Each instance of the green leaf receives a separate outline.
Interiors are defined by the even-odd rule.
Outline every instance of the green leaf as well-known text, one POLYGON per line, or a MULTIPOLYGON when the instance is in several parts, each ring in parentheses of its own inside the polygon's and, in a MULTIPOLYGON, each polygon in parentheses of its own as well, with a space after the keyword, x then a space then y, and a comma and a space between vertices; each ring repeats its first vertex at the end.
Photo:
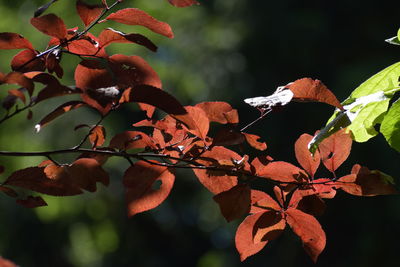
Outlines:
POLYGON ((400 100, 398 99, 397 101, 393 103, 393 104, 386 115, 381 125, 380 130, 386 139, 390 146, 397 150, 399 153, 400 151, 400 100))
POLYGON ((322 129, 311 141, 308 146, 311 153, 315 152, 318 146, 321 141, 342 128, 347 127, 351 130, 353 139, 358 142, 364 142, 378 134, 374 127, 377 124, 383 122, 390 100, 397 91, 400 91, 399 83, 400 69, 400 62, 397 62, 376 74, 356 88, 346 100, 342 102, 344 110, 339 112, 338 108, 333 115, 328 121, 327 126, 322 129))

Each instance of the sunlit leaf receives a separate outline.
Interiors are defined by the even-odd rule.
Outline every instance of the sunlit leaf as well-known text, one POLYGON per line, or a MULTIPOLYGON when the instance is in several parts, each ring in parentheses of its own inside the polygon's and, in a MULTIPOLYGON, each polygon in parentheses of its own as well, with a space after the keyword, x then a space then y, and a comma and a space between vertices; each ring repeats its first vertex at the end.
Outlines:
POLYGON ((125 131, 123 132, 118 134, 113 137, 110 142, 110 147, 113 148, 123 151, 130 149, 147 148, 156 148, 155 143, 154 145, 153 139, 146 134, 142 132, 136 131, 125 131))
POLYGON ((105 129, 103 126, 99 125, 97 126, 95 126, 91 131, 89 136, 89 140, 91 143, 93 147, 97 147, 103 145, 105 141, 106 133, 105 129))
POLYGON ((235 237, 235 242, 236 248, 239 253, 241 262, 247 258, 257 253, 264 248, 268 241, 262 241, 254 244, 254 227, 256 223, 263 214, 264 213, 260 212, 246 217, 242 223, 241 223, 237 229, 235 237))
POLYGON ((289 208, 286 212, 286 220, 296 235, 299 236, 303 244, 304 249, 314 262, 316 262, 320 253, 324 250, 326 243, 326 236, 324 231, 318 221, 312 216, 301 211, 297 209, 289 208))
POLYGON ((380 132, 385 136, 385 138, 390 146, 400 152, 400 101, 398 98, 398 100, 394 102, 385 116, 383 120, 380 128, 380 132))
POLYGON ((316 151, 313 156, 308 149, 308 144, 312 139, 314 137, 308 134, 303 134, 296 140, 295 145, 295 152, 296 158, 299 163, 308 174, 313 178, 315 173, 317 170, 319 166, 320 162, 320 155, 318 151, 316 151))
POLYGON ((33 46, 32 45, 29 40, 25 39, 22 35, 15 33, 7 32, 4 32, 0 33, 0 49, 27 49, 34 50, 33 46))
POLYGON ((281 212, 279 212, 272 210, 268 210, 263 213, 260 217, 255 224, 254 229, 255 234, 254 235, 254 243, 267 242, 271 241, 275 239, 282 234, 283 231, 286 227, 286 222, 283 217, 281 212))
POLYGON ((87 26, 91 24, 94 20, 98 18, 104 9, 104 5, 92 5, 88 4, 81 0, 76 1, 76 8, 79 15, 85 26, 87 26))
POLYGON ((165 36, 171 38, 175 37, 174 36, 170 26, 167 23, 159 21, 140 9, 134 8, 125 8, 118 11, 109 15, 105 20, 112 20, 123 24, 132 25, 138 25, 143 26, 149 29, 154 32, 165 36))
POLYGON ((302 181, 307 175, 299 168, 289 163, 282 161, 274 161, 261 168, 257 170, 257 175, 269 179, 276 181, 282 182, 286 182, 290 183, 302 181))
POLYGON ((140 34, 131 33, 129 34, 124 33, 120 31, 115 30, 111 28, 107 28, 100 33, 99 38, 99 43, 100 47, 104 48, 105 47, 112 43, 135 43, 143 46, 147 48, 152 51, 156 52, 157 50, 157 46, 150 40, 146 37, 140 34))
POLYGON ((225 102, 204 102, 194 105, 197 107, 199 107, 204 110, 210 122, 217 122, 222 124, 231 123, 231 122, 227 120, 226 115, 226 113, 230 112, 234 110, 231 105, 225 102))
POLYGON ((65 38, 67 35, 67 30, 63 20, 54 14, 48 14, 39 17, 35 17, 30 20, 31 24, 37 29, 43 33, 47 35, 61 39, 65 38))
POLYGON ((247 185, 236 185, 236 186, 227 191, 222 192, 212 198, 219 204, 219 206, 222 214, 228 222, 240 218, 248 213, 249 214, 251 201, 250 196, 250 187, 247 185))
MULTIPOLYGON (((131 216, 154 208, 160 205, 168 196, 174 184, 175 176, 168 167, 158 166, 150 163, 150 162, 139 161, 127 169, 124 175, 124 179, 123 181, 126 188, 126 198, 128 211, 128 215, 131 216), (156 185, 156 181, 160 181, 162 183, 159 187, 156 185)), ((153 161, 154 164, 158 163, 153 161)))

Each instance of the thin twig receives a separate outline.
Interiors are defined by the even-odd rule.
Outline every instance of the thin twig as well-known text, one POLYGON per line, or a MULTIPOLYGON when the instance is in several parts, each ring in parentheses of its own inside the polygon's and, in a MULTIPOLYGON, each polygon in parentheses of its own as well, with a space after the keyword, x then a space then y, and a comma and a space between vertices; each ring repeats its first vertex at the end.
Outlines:
POLYGON ((240 131, 241 132, 242 132, 256 123, 262 119, 269 113, 273 110, 271 109, 269 109, 265 111, 261 114, 261 116, 257 118, 257 119, 243 127, 240 131))

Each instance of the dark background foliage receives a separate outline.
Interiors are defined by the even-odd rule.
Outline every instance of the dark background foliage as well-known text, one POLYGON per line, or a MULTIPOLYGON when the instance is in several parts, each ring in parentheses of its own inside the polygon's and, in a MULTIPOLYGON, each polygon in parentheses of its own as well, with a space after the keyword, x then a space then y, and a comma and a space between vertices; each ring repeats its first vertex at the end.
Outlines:
MULTIPOLYGON (((170 23, 177 37, 171 40, 140 30, 159 45, 159 51, 155 54, 130 45, 113 45, 113 53, 138 54, 147 59, 161 77, 165 89, 177 97, 184 105, 207 101, 226 101, 239 110, 243 126, 257 117, 259 112, 244 104, 243 98, 272 94, 276 87, 303 77, 319 78, 343 101, 355 88, 367 78, 398 60, 399 47, 389 45, 383 40, 395 35, 399 26, 398 11, 390 1, 262 1, 224 0, 202 1, 202 5, 183 9, 172 8, 166 1, 157 0, 125 1, 123 6, 139 7, 159 19, 170 23)), ((241 263, 234 247, 234 234, 238 222, 225 223, 211 194, 201 187, 190 172, 179 172, 175 186, 167 202, 154 210, 128 219, 125 214, 123 192, 119 184, 126 163, 112 159, 105 168, 111 170, 112 182, 108 189, 101 188, 97 193, 65 198, 44 197, 50 206, 31 210, 16 205, 12 200, 2 196, 0 203, 0 254, 23 266, 213 266, 313 266, 298 240, 289 231, 258 254, 241 263)), ((333 200, 327 201, 328 209, 319 219, 327 235, 327 246, 315 266, 394 266, 398 264, 397 241, 399 237, 400 205, 399 196, 361 198, 341 194, 333 200)), ((293 145, 299 135, 306 132, 311 134, 323 126, 333 111, 328 105, 309 103, 295 103, 269 116, 249 130, 262 136, 269 146, 267 152, 275 158, 295 163, 293 145)), ((42 116, 60 103, 51 101, 35 108, 33 121, 26 121, 23 116, 2 126, 0 134, 0 149, 5 150, 41 150, 73 145, 79 138, 74 137, 73 127, 81 122, 94 121, 93 114, 82 111, 67 115, 38 135, 34 135, 33 126, 42 116)), ((339 169, 345 174, 355 162, 400 178, 400 156, 386 144, 381 135, 366 143, 353 145, 353 152, 346 164, 339 169)), ((48 38, 36 32, 28 23, 35 9, 47 1, 31 0, 6 1, 0 0, 0 13, 2 20, 0 31, 9 31, 21 33, 33 42, 37 49, 43 49, 48 38)), ((132 123, 141 119, 134 109, 126 108, 123 114, 115 115, 104 123, 111 128, 108 136, 131 127, 132 123)), ((59 15, 72 27, 79 23, 72 1, 59 1, 48 10, 59 15)), ((12 159, 0 158, 8 173, 14 169, 37 164, 41 159, 16 158, 12 159)), ((1 51, 0 71, 9 72, 8 62, 15 51, 1 51)), ((110 25, 126 32, 138 32, 136 27, 110 25)), ((78 62, 68 55, 63 60, 64 66, 78 62)), ((72 83, 72 67, 66 74, 65 83, 72 83)))

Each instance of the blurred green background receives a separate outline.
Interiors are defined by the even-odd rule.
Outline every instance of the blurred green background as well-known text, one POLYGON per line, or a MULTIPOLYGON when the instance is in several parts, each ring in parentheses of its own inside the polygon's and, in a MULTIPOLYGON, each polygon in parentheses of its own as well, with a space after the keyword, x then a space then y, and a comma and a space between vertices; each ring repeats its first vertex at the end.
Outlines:
MULTIPOLYGON (((31 210, 22 207, 6 196, 0 194, 0 254, 24 267, 37 266, 73 267, 146 266, 196 266, 201 267, 246 266, 398 266, 398 240, 400 236, 400 198, 396 196, 358 198, 339 193, 334 200, 329 201, 326 213, 319 219, 327 234, 327 246, 316 265, 305 254, 298 239, 289 231, 258 254, 241 263, 234 247, 234 235, 238 222, 226 223, 210 193, 201 187, 191 172, 179 172, 174 189, 166 202, 156 209, 130 218, 126 217, 123 190, 120 183, 127 162, 119 160, 110 160, 105 167, 111 174, 111 185, 107 188, 102 187, 95 193, 63 198, 43 196, 50 206, 31 210)), ((181 9, 172 7, 164 0, 125 0, 121 7, 139 7, 160 20, 168 22, 174 30, 175 38, 171 40, 138 27, 108 23, 104 26, 127 32, 142 32, 160 47, 157 53, 150 52, 144 48, 129 44, 111 45, 109 52, 130 55, 140 55, 148 61, 161 77, 164 89, 174 95, 185 105, 206 101, 226 101, 239 110, 242 125, 246 124, 258 117, 258 111, 244 104, 244 98, 270 94, 279 86, 303 77, 319 78, 343 101, 355 87, 372 75, 399 60, 400 47, 387 44, 383 40, 395 35, 399 26, 398 11, 391 1, 343 1, 268 1, 220 0, 200 1, 202 5, 181 9)), ((84 131, 73 132, 74 126, 83 123, 94 123, 97 117, 85 109, 70 112, 35 135, 33 129, 40 118, 61 103, 62 99, 55 99, 33 108, 33 120, 27 121, 24 113, 0 126, 0 149, 34 151, 74 146, 83 135, 84 131)), ((294 103, 268 117, 248 131, 261 135, 268 144, 268 153, 275 158, 295 163, 293 144, 300 134, 306 132, 311 134, 323 126, 333 109, 326 105, 313 103, 299 104, 294 103)), ((48 1, 34 0, 0 0, 0 32, 17 32, 28 38, 38 50, 44 50, 49 38, 38 33, 29 23, 35 9, 48 1)), ((398 178, 400 171, 400 155, 388 147, 381 135, 366 143, 353 145, 353 152, 347 163, 339 169, 345 174, 355 162, 379 170, 398 178)), ((122 112, 106 119, 107 136, 132 128, 131 124, 142 119, 135 107, 126 107, 122 112)), ((55 3, 47 12, 56 13, 65 20, 68 27, 82 26, 75 11, 74 1, 61 0, 55 3)), ((43 158, 2 158, 0 164, 7 167, 2 180, 13 170, 38 164, 43 158)), ((64 84, 73 84, 73 67, 79 61, 75 58, 66 54, 62 59, 65 70, 64 84)), ((0 54, 0 72, 8 72, 10 59, 18 52, 2 50, 0 54)), ((71 156, 56 158, 65 161, 72 160, 71 156)), ((100 25, 92 31, 97 34, 104 25, 100 25)), ((0 94, 3 98, 7 91, 2 88, 0 94)))

